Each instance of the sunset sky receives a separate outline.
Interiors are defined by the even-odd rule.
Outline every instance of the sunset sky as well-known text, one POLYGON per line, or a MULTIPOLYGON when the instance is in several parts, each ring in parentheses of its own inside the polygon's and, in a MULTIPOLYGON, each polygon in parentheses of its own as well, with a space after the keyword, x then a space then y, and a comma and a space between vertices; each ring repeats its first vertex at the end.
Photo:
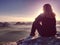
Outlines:
POLYGON ((39 14, 43 12, 43 8, 42 10, 44 4, 48 3, 51 4, 52 7, 54 12, 55 12, 56 16, 56 20, 60 20, 60 0, 0 0, 0 21, 4 21, 2 22, 6 21, 9 22, 14 21, 12 22, 21 21, 27 22, 34 21, 34 20, 39 14))

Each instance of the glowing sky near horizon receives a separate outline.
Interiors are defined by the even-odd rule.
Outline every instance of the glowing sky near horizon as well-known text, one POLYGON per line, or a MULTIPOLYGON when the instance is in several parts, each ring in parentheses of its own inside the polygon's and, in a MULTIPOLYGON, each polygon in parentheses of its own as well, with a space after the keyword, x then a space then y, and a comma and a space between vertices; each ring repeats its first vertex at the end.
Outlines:
POLYGON ((52 7, 54 12, 55 12, 56 16, 56 19, 59 20, 60 20, 60 5, 59 7, 60 3, 60 0, 0 0, 0 21, 4 21, 2 22, 6 21, 10 22, 9 21, 11 22, 12 21, 22 21, 27 22, 34 21, 34 20, 39 14, 43 12, 43 8, 42 10, 44 4, 48 3, 51 4, 52 7))

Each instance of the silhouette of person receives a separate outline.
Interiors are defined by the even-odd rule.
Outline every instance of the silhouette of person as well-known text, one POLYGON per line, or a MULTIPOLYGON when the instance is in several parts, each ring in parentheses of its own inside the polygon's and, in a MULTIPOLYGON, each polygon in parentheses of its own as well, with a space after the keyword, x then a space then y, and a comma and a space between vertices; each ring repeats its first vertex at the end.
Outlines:
POLYGON ((31 31, 30 36, 35 36, 35 31, 37 30, 40 36, 45 37, 50 37, 55 36, 56 32, 56 21, 54 11, 53 13, 52 8, 50 4, 45 4, 43 7, 44 12, 37 17, 33 23, 31 31))

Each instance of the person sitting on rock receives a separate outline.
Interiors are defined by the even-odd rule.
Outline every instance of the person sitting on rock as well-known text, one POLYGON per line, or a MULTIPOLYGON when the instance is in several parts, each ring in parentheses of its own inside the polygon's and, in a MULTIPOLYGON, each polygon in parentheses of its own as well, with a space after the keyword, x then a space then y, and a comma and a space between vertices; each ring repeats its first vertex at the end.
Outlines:
POLYGON ((33 23, 30 35, 31 37, 35 36, 35 31, 37 30, 40 36, 45 37, 54 37, 56 34, 56 21, 55 14, 52 10, 52 8, 50 4, 45 4, 43 7, 44 12, 37 17, 33 23))
MULTIPOLYGON (((32 29, 31 29, 31 32, 28 38, 28 37, 22 41, 22 45, 31 45, 31 44, 34 45, 36 43, 36 45, 39 44, 39 45, 41 44, 42 45, 44 44, 45 45, 47 43, 47 44, 51 44, 52 45, 51 40, 50 38, 53 37, 52 41, 54 43, 54 38, 56 34, 58 32, 56 31, 56 18, 55 18, 55 13, 52 11, 52 8, 50 4, 46 4, 43 6, 43 10, 45 11, 36 18, 35 21, 33 22, 32 29), (35 36, 35 32, 37 29, 38 33, 39 33, 40 37, 37 38, 34 40, 31 39, 35 36), (40 43, 40 44, 38 43, 38 40, 39 42, 42 42, 42 43, 40 43), (31 43, 31 42, 34 42, 34 43, 31 43), (42 37, 42 38, 39 38, 42 37), (40 40, 40 39, 42 39, 40 40), (43 40, 41 41, 41 40, 43 40), (42 44, 42 43, 44 43, 42 44), (39 41, 40 40, 40 41, 39 41), (46 40, 46 41, 45 41, 46 40)), ((19 43, 18 44, 19 44, 19 43)))

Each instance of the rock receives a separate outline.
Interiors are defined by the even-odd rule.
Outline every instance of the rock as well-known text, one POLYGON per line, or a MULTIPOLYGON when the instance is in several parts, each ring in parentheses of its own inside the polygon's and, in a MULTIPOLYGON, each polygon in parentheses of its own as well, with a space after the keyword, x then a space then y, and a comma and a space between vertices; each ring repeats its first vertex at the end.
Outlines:
POLYGON ((10 27, 10 24, 7 22, 2 23, 4 22, 0 22, 0 28, 9 27, 10 27))
POLYGON ((22 22, 18 22, 14 25, 24 25, 26 23, 22 22))
POLYGON ((23 41, 26 39, 20 40, 16 43, 18 44, 16 45, 60 45, 60 39, 59 39, 55 37, 39 37, 34 39, 23 41))
POLYGON ((15 22, 17 23, 13 25, 32 25, 32 22, 15 22))
POLYGON ((9 23, 8 22, 4 22, 3 25, 3 27, 9 27, 9 23))
POLYGON ((1 21, 0 23, 0 27, 3 27, 3 23, 1 21))

